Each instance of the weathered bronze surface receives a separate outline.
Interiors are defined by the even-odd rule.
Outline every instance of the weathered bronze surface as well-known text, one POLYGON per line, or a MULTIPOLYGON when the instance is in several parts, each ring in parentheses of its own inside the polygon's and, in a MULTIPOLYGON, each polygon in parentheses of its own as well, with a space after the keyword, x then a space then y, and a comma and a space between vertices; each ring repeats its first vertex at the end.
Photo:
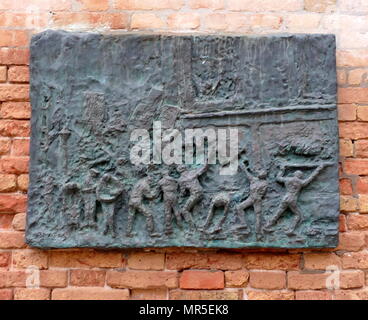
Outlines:
POLYGON ((115 35, 46 31, 33 37, 31 45, 31 86, 32 120, 31 155, 27 240, 30 245, 43 248, 85 247, 108 248, 181 246, 238 248, 243 247, 333 247, 337 245, 339 204, 338 175, 338 133, 336 108, 335 38, 331 35, 286 35, 253 37, 239 36, 189 36, 129 34, 115 35), (151 129, 155 120, 161 121, 162 129, 213 128, 237 127, 239 142, 239 167, 236 175, 220 175, 221 164, 181 165, 151 164, 137 166, 130 161, 130 153, 134 143, 129 140, 134 129, 151 129))

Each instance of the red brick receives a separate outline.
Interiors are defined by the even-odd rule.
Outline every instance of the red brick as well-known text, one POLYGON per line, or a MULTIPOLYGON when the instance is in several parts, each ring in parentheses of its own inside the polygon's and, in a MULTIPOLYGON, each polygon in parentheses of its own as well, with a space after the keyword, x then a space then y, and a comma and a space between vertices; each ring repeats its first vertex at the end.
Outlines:
POLYGON ((11 214, 0 214, 0 229, 9 230, 11 229, 13 218, 14 216, 11 214))
POLYGON ((17 174, 28 173, 29 167, 29 157, 4 157, 0 159, 0 172, 11 174, 17 174))
POLYGON ((97 287, 89 287, 87 288, 72 288, 54 289, 52 292, 52 300, 129 300, 129 290, 125 289, 113 289, 97 287))
POLYGON ((339 245, 337 248, 337 250, 355 251, 359 251, 360 250, 364 247, 365 243, 365 239, 364 234, 357 232, 343 232, 345 233, 340 233, 339 238, 339 245))
POLYGON ((224 273, 221 271, 215 271, 193 270, 184 270, 180 278, 180 288, 185 289, 224 289, 224 273))
POLYGON ((354 154, 354 146, 351 140, 349 139, 340 139, 339 142, 340 156, 345 157, 352 157, 354 154))
POLYGON ((286 272, 284 271, 251 271, 250 274, 250 279, 249 283, 251 287, 258 289, 268 289, 270 290, 281 289, 285 288, 286 284, 286 272))
POLYGON ((199 15, 191 12, 187 13, 174 13, 168 16, 168 25, 170 29, 197 29, 200 25, 200 19, 199 15))
POLYGON ((332 296, 331 292, 327 291, 313 290, 308 290, 304 291, 296 291, 295 294, 295 299, 298 300, 332 300, 332 296))
POLYGON ((8 138, 1 138, 0 136, 0 155, 4 155, 9 153, 10 152, 11 140, 8 138))
POLYGON ((357 106, 357 114, 358 120, 364 121, 368 121, 368 106, 357 106))
POLYGON ((70 273, 70 284, 74 286, 92 286, 96 287, 105 285, 105 279, 106 273, 105 271, 95 270, 85 270, 81 269, 79 270, 71 270, 70 273))
POLYGON ((287 276, 288 278, 288 288, 291 289, 303 290, 308 289, 322 289, 326 288, 326 282, 327 278, 329 275, 329 273, 302 273, 295 271, 290 271, 287 276))
POLYGON ((306 11, 319 12, 317 13, 331 12, 335 10, 336 4, 336 0, 305 0, 304 3, 304 7, 306 11))
POLYGON ((109 271, 107 274, 107 284, 112 287, 117 288, 140 288, 144 289, 163 288, 176 288, 178 284, 178 278, 177 272, 171 271, 109 271))
POLYGON ((61 270, 41 270, 40 273, 40 285, 43 287, 49 287, 54 288, 61 287, 66 287, 68 283, 68 275, 67 271, 61 270))
POLYGON ((11 192, 16 190, 16 176, 11 174, 0 174, 0 192, 11 192))
POLYGON ((117 268, 122 267, 122 257, 121 253, 117 252, 100 251, 88 250, 79 250, 75 251, 54 251, 50 252, 50 258, 49 263, 50 267, 77 268, 95 267, 104 268, 117 268))
POLYGON ((80 6, 80 10, 93 11, 106 11, 109 7, 109 0, 77 0, 77 1, 80 6))
POLYGON ((26 211, 27 205, 27 196, 23 194, 0 194, 0 213, 21 213, 26 211))
POLYGON ((8 47, 27 46, 28 44, 28 32, 21 30, 0 30, 0 47, 8 47))
POLYGON ((30 119, 31 113, 31 107, 29 102, 4 102, 1 107, 0 110, 0 118, 7 119, 17 119, 21 120, 26 119, 30 119))
POLYGON ((305 253, 304 256, 304 267, 305 269, 316 270, 326 270, 327 267, 333 265, 339 267, 341 266, 341 259, 336 254, 332 253, 305 253))
POLYGON ((339 133, 341 138, 351 139, 356 140, 361 139, 368 138, 367 129, 367 123, 361 122, 344 122, 339 124, 339 133))
POLYGON ((13 291, 10 289, 0 289, 0 301, 5 300, 13 300, 13 291))
POLYGON ((26 174, 22 174, 18 176, 17 181, 17 185, 19 190, 22 191, 26 192, 28 190, 29 182, 29 176, 26 174))
POLYGON ((314 29, 318 28, 321 20, 321 16, 318 14, 310 13, 308 14, 304 13, 302 14, 292 14, 287 16, 286 25, 289 31, 293 30, 300 31, 298 30, 314 29))
POLYGON ((21 248, 25 247, 24 237, 24 233, 20 232, 7 231, 4 231, 0 232, 0 249, 12 249, 21 248))
POLYGON ((348 217, 348 226, 349 230, 368 230, 368 215, 352 214, 351 213, 348 217))
POLYGON ((24 271, 0 271, 0 288, 20 287, 24 287, 26 285, 27 273, 24 271))
POLYGON ((241 299, 241 292, 238 290, 182 290, 170 290, 170 300, 237 300, 241 299))
POLYGON ((366 48, 366 44, 368 39, 368 35, 366 33, 354 32, 350 32, 350 30, 346 29, 340 29, 339 36, 339 47, 346 49, 366 48))
POLYGON ((34 11, 30 13, 6 12, 2 12, 2 15, 0 17, 0 27, 8 27, 15 28, 13 27, 30 29, 37 28, 46 28, 48 21, 48 14, 45 12, 38 12, 34 11))
POLYGON ((335 290, 334 295, 334 300, 368 300, 368 290, 364 289, 362 290, 335 290))
POLYGON ((352 121, 356 120, 356 118, 357 106, 353 104, 341 104, 339 105, 338 106, 338 119, 341 121, 352 121))
POLYGON ((167 289, 132 289, 131 292, 131 300, 166 300, 168 295, 167 289))
POLYGON ((25 82, 29 82, 29 68, 26 66, 11 66, 8 71, 8 80, 11 82, 20 83, 25 82))
POLYGON ((360 213, 368 213, 368 195, 359 195, 359 209, 360 213))
POLYGON ((254 0, 228 0, 228 9, 236 11, 249 11, 253 12, 268 11, 296 11, 303 10, 303 1, 297 0, 286 0, 282 1, 266 0, 260 0, 255 2, 254 0))
POLYGON ((14 291, 14 300, 50 300, 50 291, 49 289, 41 288, 16 288, 14 291))
POLYGON ((359 140, 357 141, 356 141, 354 145, 355 145, 355 156, 361 158, 367 158, 368 156, 368 140, 359 140))
POLYGON ((15 120, 0 120, 0 136, 11 137, 29 137, 30 133, 30 126, 29 121, 15 120))
POLYGON ((12 222, 12 226, 14 230, 19 231, 23 231, 25 230, 26 222, 26 214, 25 213, 21 213, 14 215, 12 222))
POLYGON ((34 249, 31 250, 27 249, 25 250, 19 250, 13 251, 13 256, 12 263, 14 268, 22 269, 26 269, 29 265, 35 266, 39 269, 46 269, 48 266, 48 252, 34 249))
POLYGON ((340 274, 340 288, 344 289, 355 288, 360 288, 364 286, 365 280, 365 275, 363 271, 359 270, 356 270, 352 271, 342 271, 340 274))
POLYGON ((210 9, 215 10, 224 9, 224 4, 225 6, 224 0, 190 0, 189 3, 190 8, 195 9, 210 9))
POLYGON ((0 64, 7 65, 28 65, 29 63, 29 49, 17 48, 0 48, 0 64))
POLYGON ((249 276, 249 272, 245 270, 237 270, 233 271, 225 271, 225 279, 226 287, 236 287, 234 288, 240 287, 244 287, 248 284, 249 276))
POLYGON ((25 101, 29 100, 29 85, 17 84, 0 84, 0 101, 25 101))
POLYGON ((246 292, 246 296, 248 300, 294 300, 294 292, 292 291, 282 291, 278 290, 270 291, 259 291, 247 290, 246 292))
POLYGON ((246 268, 249 269, 262 269, 271 270, 275 269, 282 270, 295 270, 299 269, 300 255, 298 254, 284 254, 254 253, 246 254, 244 259, 246 268))
POLYGON ((152 253, 136 252, 138 253, 133 253, 129 255, 128 259, 127 264, 130 269, 152 270, 162 270, 164 269, 165 261, 165 254, 161 253, 152 253))
POLYGON ((0 66, 0 82, 6 82, 7 78, 7 67, 5 66, 0 66))
POLYGON ((347 73, 345 69, 337 69, 337 82, 338 86, 344 86, 346 84, 347 80, 347 73))
POLYGON ((350 179, 340 179, 340 194, 345 195, 352 195, 353 191, 352 188, 352 184, 350 179))
POLYGON ((0 252, 0 266, 1 268, 8 267, 10 262, 11 254, 10 252, 0 252))
POLYGON ((367 103, 368 101, 368 88, 339 88, 338 91, 338 103, 341 104, 346 103, 344 104, 355 103, 367 103))
POLYGON ((358 177, 356 184, 357 193, 360 194, 368 194, 368 177, 358 177))
POLYGON ((18 1, 10 0, 1 0, 0 5, 0 10, 14 10, 21 11, 27 8, 32 9, 37 8, 40 10, 47 11, 51 10, 52 11, 61 11, 70 10, 72 7, 72 0, 16 0, 18 1))
POLYGON ((180 270, 192 268, 195 269, 211 269, 230 270, 234 270, 242 268, 243 264, 242 255, 238 254, 211 253, 210 253, 168 253, 166 259, 166 268, 169 269, 180 270))
POLYGON ((340 214, 339 217, 339 231, 341 232, 345 232, 347 231, 346 216, 344 214, 340 214))
POLYGON ((343 268, 348 269, 368 269, 368 252, 366 251, 362 251, 360 252, 351 252, 343 254, 342 259, 343 268))
POLYGON ((355 70, 350 70, 348 76, 348 84, 351 85, 359 85, 366 82, 367 77, 368 73, 366 69, 353 69, 355 70))
POLYGON ((166 27, 166 21, 157 15, 152 13, 134 13, 131 18, 131 29, 161 29, 166 27))
POLYGON ((12 147, 11 152, 12 156, 29 156, 30 139, 14 139, 12 145, 12 147))
POLYGON ((346 174, 357 175, 368 175, 368 159, 346 159, 343 164, 343 169, 346 174))
POLYGON ((149 10, 172 9, 177 10, 179 9, 184 5, 184 1, 182 0, 153 0, 145 1, 125 0, 116 0, 115 3, 115 7, 116 9, 127 10, 149 10))

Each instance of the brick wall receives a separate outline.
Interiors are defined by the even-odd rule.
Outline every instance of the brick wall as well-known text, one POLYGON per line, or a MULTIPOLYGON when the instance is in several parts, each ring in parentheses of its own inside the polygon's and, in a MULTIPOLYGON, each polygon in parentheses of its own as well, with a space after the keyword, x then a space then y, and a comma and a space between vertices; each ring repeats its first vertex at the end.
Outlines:
POLYGON ((368 299, 368 42, 368 0, 0 0, 0 299, 147 299, 213 299, 368 299), (41 251, 29 248, 24 243, 25 214, 27 202, 30 106, 29 102, 28 45, 31 34, 48 28, 56 28, 80 30, 166 31, 185 32, 232 32, 246 34, 287 32, 336 33, 338 43, 338 53, 339 111, 341 147, 341 187, 340 246, 334 250, 231 250, 223 251, 167 249, 147 251, 122 250, 118 251, 66 250, 41 251), (327 278, 331 275, 324 270, 331 265, 335 266, 340 282, 339 290, 326 289, 327 278), (29 286, 31 268, 39 269, 40 289, 29 286))

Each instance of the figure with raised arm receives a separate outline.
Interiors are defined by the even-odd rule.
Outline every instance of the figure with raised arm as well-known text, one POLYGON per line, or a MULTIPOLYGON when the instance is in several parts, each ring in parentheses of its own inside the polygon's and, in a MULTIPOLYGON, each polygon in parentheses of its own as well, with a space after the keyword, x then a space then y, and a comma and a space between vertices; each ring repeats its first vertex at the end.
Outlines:
POLYGON ((311 183, 315 178, 322 170, 326 166, 320 163, 314 171, 307 179, 303 179, 303 171, 298 170, 290 177, 284 177, 286 166, 282 166, 281 170, 276 178, 277 182, 284 184, 286 189, 286 193, 281 202, 274 216, 264 228, 264 231, 268 232, 272 231, 271 228, 277 221, 286 210, 289 209, 297 216, 294 222, 290 228, 287 232, 288 235, 293 234, 296 228, 302 220, 303 216, 301 211, 297 203, 298 197, 302 189, 311 183))
POLYGON ((252 206, 253 207, 256 219, 256 236, 259 240, 262 232, 261 228, 262 210, 262 202, 264 197, 267 190, 268 184, 266 179, 267 175, 267 171, 263 170, 259 171, 257 175, 253 175, 249 170, 244 164, 243 162, 240 162, 240 167, 246 175, 249 181, 250 185, 250 189, 248 198, 244 201, 238 204, 236 208, 236 211, 239 219, 242 224, 245 225, 244 210, 252 206))
POLYGON ((189 223, 191 227, 195 228, 195 224, 193 220, 192 213, 194 206, 200 202, 203 196, 203 189, 199 181, 199 177, 205 172, 207 171, 208 167, 208 162, 203 167, 196 169, 191 170, 187 169, 185 165, 179 165, 177 170, 181 175, 178 181, 180 190, 180 194, 183 196, 187 190, 189 193, 189 197, 184 206, 182 210, 182 214, 185 221, 189 223))

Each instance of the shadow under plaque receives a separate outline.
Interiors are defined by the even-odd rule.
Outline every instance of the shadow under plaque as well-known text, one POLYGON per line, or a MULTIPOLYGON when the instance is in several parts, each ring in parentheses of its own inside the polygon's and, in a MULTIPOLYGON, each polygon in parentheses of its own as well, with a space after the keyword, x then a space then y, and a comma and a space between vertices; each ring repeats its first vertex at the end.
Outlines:
MULTIPOLYGON (((97 248, 154 247, 203 247, 236 248, 248 247, 311 248, 335 247, 338 242, 339 193, 338 186, 338 133, 336 103, 335 37, 331 35, 274 35, 270 36, 162 35, 72 33, 61 31, 47 31, 33 36, 31 43, 31 90, 32 118, 30 183, 26 238, 29 245, 42 248, 90 247, 97 248), (170 147, 170 135, 180 139, 179 149, 184 152, 189 150, 184 138, 189 129, 211 129, 217 142, 225 132, 224 142, 238 141, 237 168, 234 174, 222 174, 229 164, 216 158, 216 163, 174 165, 155 163, 137 165, 132 162, 132 154, 142 146, 151 147, 153 137, 158 138, 158 127, 153 130, 153 123, 161 125, 161 148, 170 147), (146 139, 135 141, 131 137, 138 132, 146 132, 146 139), (231 127, 237 135, 229 139, 231 127)), ((197 144, 194 149, 198 161, 201 148, 197 144)), ((203 145, 205 152, 210 148, 209 137, 203 145)), ((137 156, 145 154, 143 149, 137 156)))

